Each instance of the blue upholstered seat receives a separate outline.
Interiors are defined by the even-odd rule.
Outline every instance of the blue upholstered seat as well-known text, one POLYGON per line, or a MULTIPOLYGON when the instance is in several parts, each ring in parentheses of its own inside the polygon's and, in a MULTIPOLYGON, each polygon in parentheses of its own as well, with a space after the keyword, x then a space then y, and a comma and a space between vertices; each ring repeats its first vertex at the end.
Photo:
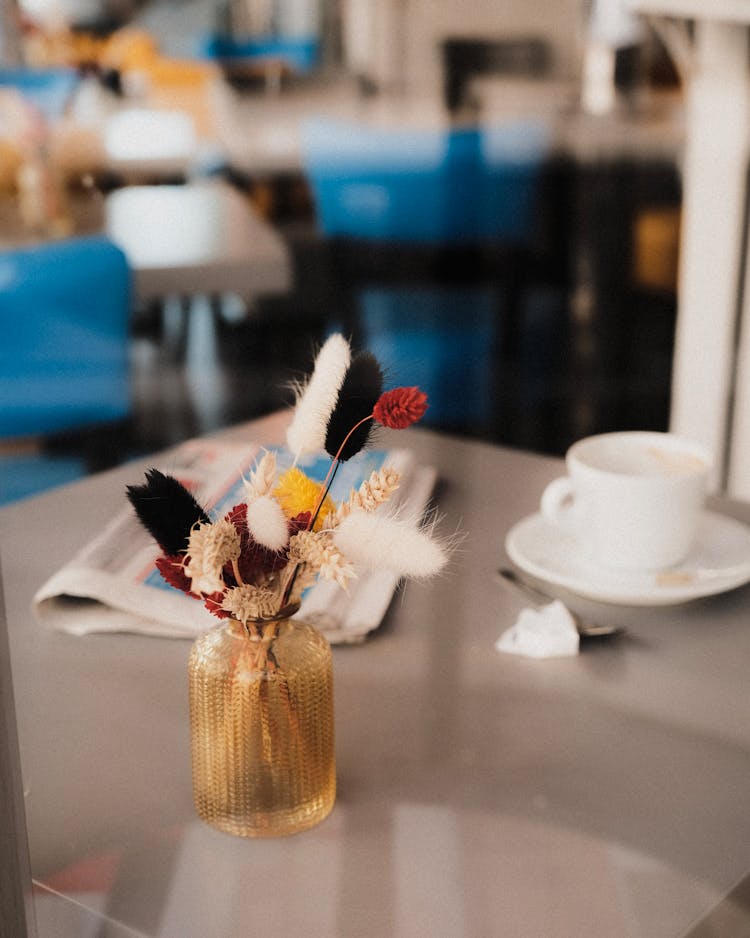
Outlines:
POLYGON ((548 130, 536 121, 519 121, 501 125, 422 129, 382 128, 320 117, 306 122, 303 135, 305 162, 315 201, 319 230, 334 246, 338 257, 356 258, 356 264, 341 262, 333 276, 354 295, 349 327, 384 363, 390 384, 420 384, 431 400, 424 422, 447 428, 485 427, 491 418, 498 340, 510 303, 506 282, 508 248, 523 249, 534 240, 537 217, 537 199, 541 169, 549 150, 548 130), (485 263, 480 255, 489 247, 496 262, 485 263), (386 261, 377 260, 384 246, 391 249, 386 261), (434 252, 434 260, 424 265, 425 252, 434 252))
POLYGON ((76 480, 87 473, 85 459, 75 456, 38 454, 20 455, 3 454, 0 458, 0 506, 39 494, 45 491, 76 480))
POLYGON ((419 243, 464 244, 492 240, 527 241, 533 234, 539 171, 549 149, 549 132, 537 121, 518 121, 500 125, 422 129, 383 129, 319 117, 306 122, 303 134, 305 163, 314 192, 320 228, 325 235, 419 243))
POLYGON ((0 254, 0 325, 3 339, 0 345, 0 438, 35 435, 121 419, 130 412, 128 341, 131 287, 130 272, 123 251, 103 237, 69 239, 0 254))
MULTIPOLYGON (((0 263, 0 440, 42 436, 121 421, 129 415, 131 406, 128 338, 131 297, 131 275, 123 252, 104 237, 69 239, 1 253, 0 263)), ((31 473, 32 463, 17 463, 18 470, 31 473)), ((64 478, 71 477, 73 463, 64 465, 64 478)), ((47 474, 53 467, 48 465, 39 469, 47 474)))
POLYGON ((52 120, 60 116, 71 98, 79 79, 75 70, 67 68, 0 68, 0 87, 10 87, 15 89, 42 113, 45 118, 52 120))

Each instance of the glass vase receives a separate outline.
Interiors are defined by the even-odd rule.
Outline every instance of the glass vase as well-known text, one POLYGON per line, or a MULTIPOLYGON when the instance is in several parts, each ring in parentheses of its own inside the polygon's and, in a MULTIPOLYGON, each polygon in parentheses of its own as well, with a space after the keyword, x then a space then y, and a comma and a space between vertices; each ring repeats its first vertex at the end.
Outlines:
POLYGON ((288 618, 244 624, 231 620, 196 639, 189 660, 189 688, 193 792, 196 811, 205 822, 224 831, 246 837, 280 836, 306 830, 323 820, 333 808, 336 791, 334 737, 332 654, 327 639, 306 623, 288 618))

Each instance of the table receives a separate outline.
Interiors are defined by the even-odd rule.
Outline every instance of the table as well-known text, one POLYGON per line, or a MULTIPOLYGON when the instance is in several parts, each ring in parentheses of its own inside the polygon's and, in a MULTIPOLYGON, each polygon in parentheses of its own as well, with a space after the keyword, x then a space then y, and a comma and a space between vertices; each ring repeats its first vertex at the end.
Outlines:
MULTIPOLYGON (((246 298, 289 291, 293 282, 292 263, 288 248, 282 236, 255 211, 249 201, 228 184, 214 179, 181 185, 138 185, 115 190, 102 198, 96 194, 80 194, 71 204, 75 235, 105 233, 125 251, 133 271, 136 296, 140 301, 159 300, 171 295, 190 297, 234 292, 246 298)), ((41 236, 23 232, 15 203, 6 198, 0 201, 0 248, 36 243, 41 236)))
MULTIPOLYGON (((312 831, 281 840, 247 841, 216 832, 197 819, 191 805, 185 641, 110 634, 79 638, 41 630, 28 610, 34 590, 99 529, 124 498, 124 484, 139 478, 144 464, 134 463, 0 511, 1 548, 40 938, 99 935, 121 938, 238 938, 247 934, 331 938, 357 936, 511 936, 515 938, 662 938, 666 936, 746 935, 750 926, 746 879, 733 900, 724 898, 750 870, 750 741, 748 587, 680 607, 649 609, 608 606, 565 597, 573 609, 628 628, 622 640, 589 645, 576 658, 536 661, 496 653, 493 645, 524 604, 495 581, 492 573, 506 560, 502 543, 510 526, 535 508, 544 485, 561 471, 561 461, 412 429, 385 440, 412 447, 422 462, 439 468, 438 502, 447 532, 460 527, 467 535, 448 575, 428 584, 410 583, 392 605, 382 626, 364 645, 334 648, 339 797, 331 817, 312 831), (707 916, 724 929, 708 931, 707 916)), ((232 432, 244 438, 279 439, 284 417, 275 416, 232 432)), ((712 502, 750 521, 750 506, 712 502)))
POLYGON ((198 158, 200 144, 192 116, 185 111, 130 106, 119 108, 103 119, 102 142, 105 164, 109 170, 131 180, 144 178, 185 176, 198 158))
POLYGON ((113 191, 105 198, 105 231, 125 252, 134 271, 136 294, 141 300, 158 299, 171 294, 204 295, 234 292, 244 297, 289 290, 292 282, 291 261, 283 238, 255 212, 247 200, 234 189, 222 182, 208 181, 184 185, 132 186, 113 191))

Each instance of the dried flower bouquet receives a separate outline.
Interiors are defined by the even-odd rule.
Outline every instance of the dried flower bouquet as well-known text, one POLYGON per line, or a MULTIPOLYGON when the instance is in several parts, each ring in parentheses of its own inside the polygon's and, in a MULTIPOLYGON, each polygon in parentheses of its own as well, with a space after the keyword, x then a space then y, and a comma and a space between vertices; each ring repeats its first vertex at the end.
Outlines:
POLYGON ((348 341, 335 334, 320 348, 310 380, 299 389, 293 418, 287 432, 287 445, 296 458, 294 466, 279 475, 274 452, 265 452, 244 484, 245 501, 214 521, 179 480, 151 468, 143 485, 128 486, 128 496, 140 520, 164 551, 156 563, 165 581, 202 601, 214 616, 239 620, 249 635, 263 640, 264 624, 288 614, 298 603, 304 590, 318 577, 336 582, 344 589, 360 569, 389 569, 401 577, 429 577, 440 571, 448 559, 445 546, 419 522, 377 509, 388 502, 400 484, 397 470, 383 466, 338 505, 330 497, 329 490, 338 466, 367 446, 374 424, 400 430, 418 421, 427 409, 427 396, 416 387, 401 387, 383 392, 381 367, 370 353, 352 354, 348 341), (331 456, 330 470, 323 481, 310 479, 296 464, 301 455, 324 450, 331 456))

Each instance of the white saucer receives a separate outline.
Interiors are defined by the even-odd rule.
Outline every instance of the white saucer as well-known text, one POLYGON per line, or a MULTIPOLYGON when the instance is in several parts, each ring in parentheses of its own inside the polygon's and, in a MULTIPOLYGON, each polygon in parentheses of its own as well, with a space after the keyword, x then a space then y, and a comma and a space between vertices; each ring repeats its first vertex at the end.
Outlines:
POLYGON ((520 568, 532 576, 594 600, 627 605, 664 605, 675 604, 727 591, 750 581, 750 528, 737 521, 706 510, 701 518, 696 545, 686 560, 677 567, 657 572, 621 571, 597 565, 583 555, 582 547, 573 535, 562 531, 536 513, 516 524, 507 535, 505 546, 511 560, 520 568))

